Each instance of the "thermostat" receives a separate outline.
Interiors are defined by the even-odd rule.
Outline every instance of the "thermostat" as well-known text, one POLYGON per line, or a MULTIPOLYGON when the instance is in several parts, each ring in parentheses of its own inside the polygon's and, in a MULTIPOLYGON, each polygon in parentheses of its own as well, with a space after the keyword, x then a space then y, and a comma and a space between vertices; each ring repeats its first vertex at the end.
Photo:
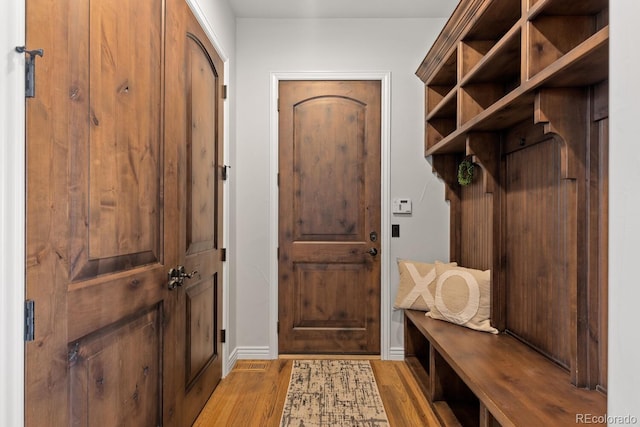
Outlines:
POLYGON ((412 203, 411 199, 403 198, 393 199, 392 208, 392 212, 395 214, 412 214, 412 203))

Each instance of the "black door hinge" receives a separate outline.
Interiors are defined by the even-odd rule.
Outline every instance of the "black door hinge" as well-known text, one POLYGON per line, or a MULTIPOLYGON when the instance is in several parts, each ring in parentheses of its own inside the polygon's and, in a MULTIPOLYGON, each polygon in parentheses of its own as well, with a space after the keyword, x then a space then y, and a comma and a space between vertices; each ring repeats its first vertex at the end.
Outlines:
POLYGON ((222 180, 226 181, 228 178, 228 169, 231 167, 227 165, 223 165, 221 170, 222 176, 222 180))
POLYGON ((228 87, 227 85, 223 85, 222 88, 222 98, 226 100, 228 96, 228 87))
POLYGON ((223 262, 227 261, 227 250, 226 248, 222 248, 221 251, 221 261, 223 262))
POLYGON ((280 323, 281 322, 277 321, 277 334, 281 333, 280 332, 280 323))
POLYGON ((25 313, 24 336, 24 340, 28 342, 30 341, 34 341, 35 337, 35 302, 32 300, 26 300, 25 303, 25 313))
POLYGON ((25 97, 30 98, 35 97, 35 60, 37 56, 43 57, 43 49, 27 50, 25 46, 19 46, 14 49, 19 53, 24 53, 28 55, 25 62, 25 97))
POLYGON ((221 343, 226 343, 226 330, 224 329, 222 329, 220 333, 220 337, 221 343))

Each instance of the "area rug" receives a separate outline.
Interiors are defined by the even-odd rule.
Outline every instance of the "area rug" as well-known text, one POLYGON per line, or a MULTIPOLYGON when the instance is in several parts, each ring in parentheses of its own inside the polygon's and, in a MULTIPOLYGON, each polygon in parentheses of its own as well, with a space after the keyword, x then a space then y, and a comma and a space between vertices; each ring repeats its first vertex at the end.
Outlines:
POLYGON ((355 426, 378 427, 389 426, 388 420, 370 363, 365 360, 295 360, 293 364, 291 377, 280 425, 282 427, 314 427, 355 426))

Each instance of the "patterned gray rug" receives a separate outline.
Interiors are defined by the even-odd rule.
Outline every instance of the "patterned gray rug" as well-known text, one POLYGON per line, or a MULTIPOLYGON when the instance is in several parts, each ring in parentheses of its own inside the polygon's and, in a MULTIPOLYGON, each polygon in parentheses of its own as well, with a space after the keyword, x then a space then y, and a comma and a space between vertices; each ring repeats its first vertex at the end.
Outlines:
POLYGON ((280 424, 281 427, 311 427, 356 426, 376 427, 389 426, 388 420, 370 363, 365 360, 294 360, 288 391, 280 424))

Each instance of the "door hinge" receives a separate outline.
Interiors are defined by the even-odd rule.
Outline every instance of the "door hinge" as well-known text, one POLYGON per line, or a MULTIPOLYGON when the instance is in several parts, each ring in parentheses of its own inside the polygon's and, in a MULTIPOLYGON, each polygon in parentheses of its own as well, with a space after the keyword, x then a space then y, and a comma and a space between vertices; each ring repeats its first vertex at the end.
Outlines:
POLYGON ((27 50, 25 46, 19 46, 14 49, 19 53, 26 53, 28 56, 25 61, 25 97, 30 98, 35 97, 35 60, 37 56, 43 57, 43 49, 27 50))
POLYGON ((277 325, 276 330, 277 328, 277 334, 281 333, 280 332, 280 323, 281 322, 277 321, 277 325))
POLYGON ((226 100, 228 96, 228 87, 227 85, 223 85, 222 88, 222 98, 226 100))
POLYGON ((280 184, 280 173, 277 173, 277 185, 279 188, 280 184))
POLYGON ((279 113, 280 109, 280 98, 278 98, 277 101, 277 110, 279 113))
POLYGON ((227 250, 226 248, 222 248, 221 251, 221 261, 223 262, 227 261, 227 250))
POLYGON ((281 259, 280 258, 280 249, 281 248, 277 247, 277 260, 281 259))
POLYGON ((228 174, 228 169, 230 169, 230 166, 226 165, 223 165, 221 171, 221 179, 224 181, 228 180, 229 172, 228 174))
POLYGON ((24 336, 24 340, 28 342, 30 341, 34 341, 35 337, 35 302, 32 300, 25 300, 25 313, 24 336))
POLYGON ((220 332, 220 337, 221 343, 226 343, 226 330, 224 329, 223 328, 220 332))

